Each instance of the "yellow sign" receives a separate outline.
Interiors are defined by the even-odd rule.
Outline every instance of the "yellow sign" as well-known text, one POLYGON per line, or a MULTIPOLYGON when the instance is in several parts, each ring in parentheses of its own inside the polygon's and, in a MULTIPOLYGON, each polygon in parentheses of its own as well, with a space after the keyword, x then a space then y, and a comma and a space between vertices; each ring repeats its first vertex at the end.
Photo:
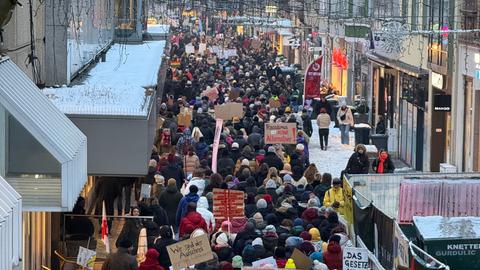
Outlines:
POLYGON ((244 26, 242 25, 237 25, 237 34, 242 35, 244 34, 244 26))
POLYGON ((347 180, 345 176, 344 175, 343 184, 344 203, 343 212, 345 218, 349 224, 353 224, 353 193, 352 188, 347 180))

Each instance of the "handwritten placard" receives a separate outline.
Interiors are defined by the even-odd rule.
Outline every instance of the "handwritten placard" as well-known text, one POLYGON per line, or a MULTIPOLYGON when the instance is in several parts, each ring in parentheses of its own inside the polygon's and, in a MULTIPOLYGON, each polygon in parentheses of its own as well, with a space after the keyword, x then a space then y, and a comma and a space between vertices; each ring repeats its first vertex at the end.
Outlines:
POLYGON ((297 131, 296 127, 296 123, 265 123, 265 144, 296 144, 297 142, 296 135, 297 131))
POLYGON ((186 268, 192 265, 197 264, 211 260, 213 256, 211 248, 209 244, 208 236, 206 234, 190 239, 182 241, 167 247, 168 254, 172 264, 172 268, 175 270, 179 270, 183 268, 186 268))

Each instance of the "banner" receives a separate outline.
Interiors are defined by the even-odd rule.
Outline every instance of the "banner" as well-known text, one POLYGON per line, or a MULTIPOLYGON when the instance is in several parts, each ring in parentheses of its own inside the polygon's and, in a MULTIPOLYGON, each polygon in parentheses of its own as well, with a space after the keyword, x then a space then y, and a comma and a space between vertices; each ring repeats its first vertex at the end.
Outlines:
POLYGON ((394 222, 392 219, 376 208, 373 208, 373 220, 376 227, 377 239, 376 247, 378 247, 376 253, 380 263, 387 269, 392 269, 393 265, 393 248, 394 222))
POLYGON ((355 220, 354 221, 354 229, 356 233, 363 241, 366 247, 370 250, 374 250, 374 236, 373 215, 373 205, 369 200, 368 205, 362 205, 358 197, 356 196, 362 196, 359 194, 353 195, 353 208, 355 220))
POLYGON ((394 268, 397 269, 400 267, 409 268, 409 240, 408 240, 399 226, 395 221, 395 228, 393 256, 394 256, 394 268))
POLYGON ((304 85, 304 92, 303 99, 312 99, 320 97, 320 88, 322 80, 322 65, 323 57, 321 56, 311 63, 306 70, 305 74, 304 85))
POLYGON ((232 120, 234 116, 235 117, 243 118, 243 114, 244 112, 242 103, 230 102, 220 105, 215 105, 214 109, 215 111, 215 118, 217 119, 221 119, 227 121, 232 120))
POLYGON ((352 188, 347 180, 347 179, 344 175, 343 184, 343 189, 344 201, 343 214, 345 218, 349 224, 353 224, 354 220, 353 215, 353 195, 352 188))
POLYGON ((210 246, 208 237, 205 233, 203 235, 179 242, 175 244, 168 246, 167 247, 168 254, 174 270, 178 270, 213 259, 213 255, 212 250, 210 246))
POLYGON ((213 147, 212 158, 212 164, 211 169, 212 167, 212 172, 217 173, 217 164, 218 152, 220 137, 222 131, 223 125, 223 119, 217 119, 216 122, 216 127, 215 131, 213 147))
POLYGON ((265 123, 265 133, 264 138, 265 144, 296 144, 297 142, 296 136, 297 132, 296 123, 265 123))
POLYGON ((364 248, 346 247, 345 247, 343 251, 343 270, 365 270, 370 269, 369 265, 368 250, 364 248))
POLYGON ((239 217, 244 217, 244 211, 245 207, 244 202, 244 192, 242 191, 221 189, 213 189, 213 212, 215 219, 229 219, 239 217))

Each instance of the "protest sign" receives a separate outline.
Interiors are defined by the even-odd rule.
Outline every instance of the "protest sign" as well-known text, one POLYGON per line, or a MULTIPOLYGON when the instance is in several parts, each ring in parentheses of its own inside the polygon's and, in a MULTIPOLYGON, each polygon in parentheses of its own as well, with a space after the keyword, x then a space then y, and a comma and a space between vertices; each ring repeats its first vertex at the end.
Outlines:
POLYGON ((76 263, 79 265, 84 267, 88 269, 93 269, 95 260, 96 258, 96 251, 85 248, 80 246, 79 248, 79 252, 78 254, 76 263))
POLYGON ((270 98, 269 100, 269 104, 270 108, 277 108, 281 107, 281 103, 279 99, 270 98))
POLYGON ((343 252, 343 270, 359 270, 370 269, 369 264, 368 254, 368 250, 364 248, 346 247, 345 248, 343 252))
POLYGON ((226 219, 230 218, 243 217, 245 212, 244 211, 245 208, 244 203, 244 192, 242 191, 231 190, 221 189, 213 189, 213 214, 216 219, 226 219))
POLYGON ((183 108, 183 109, 178 115, 178 126, 189 127, 192 119, 192 113, 191 109, 187 108, 183 108))
POLYGON ((277 264, 275 259, 272 256, 267 258, 262 259, 252 262, 252 267, 257 268, 261 268, 265 269, 266 268, 262 268, 266 265, 269 265, 274 267, 275 269, 277 268, 277 264))
POLYGON ((212 172, 216 173, 217 171, 217 166, 218 152, 220 137, 222 131, 223 125, 223 119, 217 119, 216 122, 216 127, 214 137, 213 149, 212 154, 212 167, 211 165, 212 172))
POLYGON ((206 90, 203 91, 201 95, 203 98, 203 96, 207 96, 209 99, 209 101, 215 102, 218 98, 218 89, 215 87, 211 87, 207 86, 206 90))
POLYGON ((230 102, 220 105, 216 105, 215 108, 215 118, 218 119, 222 119, 226 121, 230 120, 234 117, 244 118, 243 117, 243 104, 241 103, 230 102))
POLYGON ((192 44, 189 44, 185 45, 185 52, 187 55, 194 54, 195 52, 194 46, 192 44))
POLYGON ((151 185, 149 184, 142 184, 141 187, 140 195, 140 199, 145 198, 150 198, 151 194, 151 185))
POLYGON ((264 136, 265 144, 297 144, 296 134, 297 132, 296 123, 265 123, 265 134, 264 136))
POLYGON ((295 263, 296 269, 300 269, 309 270, 312 268, 312 260, 308 257, 302 252, 299 249, 295 248, 291 256, 295 263))
POLYGON ((209 244, 208 236, 204 233, 203 235, 179 242, 175 244, 168 246, 167 247, 168 254, 174 270, 179 270, 195 264, 198 264, 213 259, 213 256, 211 248, 209 244))

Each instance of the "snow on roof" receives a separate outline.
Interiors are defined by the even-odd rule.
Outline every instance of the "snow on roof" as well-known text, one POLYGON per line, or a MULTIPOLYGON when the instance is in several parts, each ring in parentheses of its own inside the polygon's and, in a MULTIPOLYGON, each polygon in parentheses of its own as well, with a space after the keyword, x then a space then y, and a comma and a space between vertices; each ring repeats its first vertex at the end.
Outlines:
POLYGON ((106 62, 100 62, 93 67, 81 84, 70 87, 54 88, 47 88, 43 90, 44 94, 65 114, 82 114, 95 115, 146 116, 148 112, 150 101, 150 96, 145 97, 145 88, 152 87, 157 84, 157 78, 161 63, 166 41, 152 41, 139 44, 114 44, 107 53, 106 62))
POLYGON ((425 240, 434 239, 480 239, 480 217, 450 217, 450 218, 439 216, 429 216, 423 217, 415 216, 413 220, 416 227, 425 240))
POLYGON ((147 32, 151 34, 168 34, 170 30, 170 25, 154 24, 151 24, 147 25, 147 32))

